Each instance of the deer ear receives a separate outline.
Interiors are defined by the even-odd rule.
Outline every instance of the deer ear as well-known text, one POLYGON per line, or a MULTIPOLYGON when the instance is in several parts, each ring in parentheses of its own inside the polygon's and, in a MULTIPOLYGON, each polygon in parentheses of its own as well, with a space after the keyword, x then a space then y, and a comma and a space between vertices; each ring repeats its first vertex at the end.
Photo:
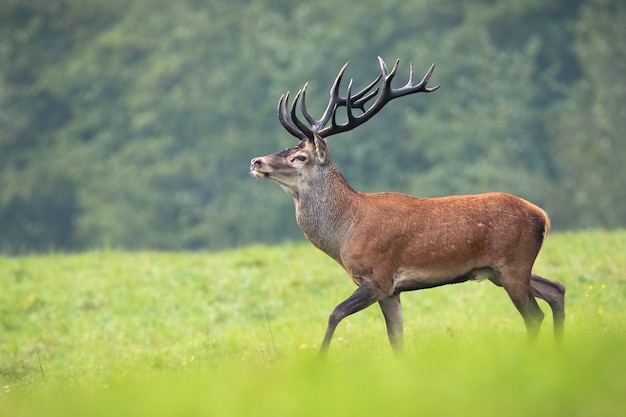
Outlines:
POLYGON ((330 160, 330 156, 326 142, 322 137, 315 133, 313 139, 316 154, 318 161, 322 164, 328 163, 330 160))

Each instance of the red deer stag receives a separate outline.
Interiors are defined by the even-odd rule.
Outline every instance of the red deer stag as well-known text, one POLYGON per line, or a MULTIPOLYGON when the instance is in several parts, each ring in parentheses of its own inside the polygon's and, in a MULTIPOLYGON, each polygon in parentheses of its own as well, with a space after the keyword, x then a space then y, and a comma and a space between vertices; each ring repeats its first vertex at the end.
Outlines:
POLYGON ((336 261, 346 270, 358 287, 353 294, 331 312, 319 356, 326 354, 337 325, 343 318, 378 302, 385 319, 389 339, 394 352, 401 353, 403 330, 400 293, 472 280, 488 279, 504 289, 524 319, 530 341, 536 339, 544 315, 534 297, 545 300, 553 311, 555 339, 560 340, 563 335, 565 286, 560 282, 548 280, 532 273, 533 264, 549 229, 549 219, 542 209, 516 196, 501 193, 435 198, 419 198, 396 193, 363 193, 353 190, 332 162, 325 138, 357 127, 378 113, 389 101, 408 94, 434 92, 438 87, 426 87, 434 68, 434 63, 420 82, 416 84, 412 63, 408 83, 402 88, 391 88, 399 60, 390 71, 379 56, 381 74, 360 92, 353 94, 351 79, 345 98, 339 94, 339 86, 347 64, 341 69, 330 90, 330 101, 319 121, 310 116, 305 104, 307 84, 298 92, 289 107, 289 92, 278 101, 278 118, 286 130, 301 141, 297 146, 271 155, 251 159, 251 175, 274 181, 294 199, 297 222, 309 241, 336 261), (335 115, 339 107, 346 107, 347 121, 338 123, 335 115), (301 112, 309 126, 296 116, 299 99, 301 112))

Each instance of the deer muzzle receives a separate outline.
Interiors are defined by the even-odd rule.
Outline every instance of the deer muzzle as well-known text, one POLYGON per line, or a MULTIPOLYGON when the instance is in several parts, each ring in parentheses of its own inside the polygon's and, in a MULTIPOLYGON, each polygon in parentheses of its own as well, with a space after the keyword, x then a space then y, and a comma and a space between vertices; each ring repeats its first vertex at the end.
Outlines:
POLYGON ((262 169, 265 165, 261 157, 257 158, 253 158, 251 161, 250 166, 250 174, 253 176, 260 178, 265 178, 269 177, 269 173, 267 172, 263 172, 262 169))

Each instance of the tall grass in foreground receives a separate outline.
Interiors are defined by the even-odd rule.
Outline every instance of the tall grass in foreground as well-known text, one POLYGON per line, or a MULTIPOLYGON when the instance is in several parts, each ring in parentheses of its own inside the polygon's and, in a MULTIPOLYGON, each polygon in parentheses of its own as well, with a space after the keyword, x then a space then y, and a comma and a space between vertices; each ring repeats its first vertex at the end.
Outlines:
POLYGON ((327 257, 306 244, 251 248, 218 253, 121 253, 106 251, 75 255, 0 258, 0 416, 106 416, 143 415, 157 416, 234 415, 449 415, 622 416, 626 411, 626 255, 626 231, 552 234, 548 239, 534 269, 540 274, 567 284, 566 344, 560 350, 553 347, 551 317, 546 304, 541 304, 547 315, 538 345, 526 347, 523 321, 503 291, 489 283, 469 283, 404 294, 406 353, 404 360, 393 360, 377 306, 348 318, 339 327, 326 364, 313 360, 330 310, 355 289, 348 276, 327 257))

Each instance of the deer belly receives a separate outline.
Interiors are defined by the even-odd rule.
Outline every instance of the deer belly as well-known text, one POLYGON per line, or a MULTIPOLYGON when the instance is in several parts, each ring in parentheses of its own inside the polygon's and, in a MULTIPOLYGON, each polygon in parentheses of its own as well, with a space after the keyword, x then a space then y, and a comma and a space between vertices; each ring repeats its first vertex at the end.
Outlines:
POLYGON ((471 280, 481 281, 485 279, 490 279, 495 278, 495 273, 491 267, 482 267, 472 269, 463 273, 449 274, 438 272, 434 272, 415 270, 399 270, 394 276, 394 292, 400 292, 431 288, 444 285, 459 283, 471 280))

